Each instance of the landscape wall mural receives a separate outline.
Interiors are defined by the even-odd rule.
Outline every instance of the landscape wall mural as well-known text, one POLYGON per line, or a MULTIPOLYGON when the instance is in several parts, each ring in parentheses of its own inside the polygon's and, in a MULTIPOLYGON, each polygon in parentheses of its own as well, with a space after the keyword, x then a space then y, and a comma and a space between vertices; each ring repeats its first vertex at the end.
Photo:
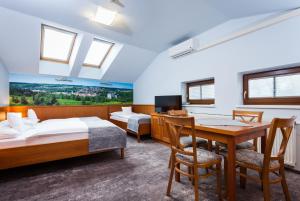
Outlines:
POLYGON ((133 85, 130 83, 108 82, 103 82, 99 80, 84 79, 53 76, 49 76, 14 74, 10 74, 10 106, 39 105, 96 105, 119 104, 131 104, 133 101, 133 85))

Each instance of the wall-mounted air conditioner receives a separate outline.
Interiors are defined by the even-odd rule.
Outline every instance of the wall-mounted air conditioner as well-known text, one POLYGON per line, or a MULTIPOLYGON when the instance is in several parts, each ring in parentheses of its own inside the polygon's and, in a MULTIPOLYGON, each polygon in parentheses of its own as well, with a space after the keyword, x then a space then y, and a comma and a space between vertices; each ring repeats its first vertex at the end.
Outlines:
POLYGON ((193 38, 192 38, 177 45, 173 47, 168 50, 169 54, 169 56, 173 58, 177 58, 191 53, 195 51, 199 48, 199 41, 197 39, 193 38))

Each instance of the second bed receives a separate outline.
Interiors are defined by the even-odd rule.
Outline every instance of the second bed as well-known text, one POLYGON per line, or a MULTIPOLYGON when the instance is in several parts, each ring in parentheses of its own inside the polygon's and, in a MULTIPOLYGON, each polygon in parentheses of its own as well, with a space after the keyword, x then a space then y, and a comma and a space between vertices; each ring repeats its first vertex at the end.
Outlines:
POLYGON ((150 125, 151 120, 151 116, 149 115, 139 113, 129 112, 125 112, 119 111, 121 112, 114 112, 110 114, 110 121, 122 128, 126 130, 128 132, 136 135, 137 137, 137 141, 140 142, 140 139, 142 135, 146 135, 151 133, 151 123, 150 125))

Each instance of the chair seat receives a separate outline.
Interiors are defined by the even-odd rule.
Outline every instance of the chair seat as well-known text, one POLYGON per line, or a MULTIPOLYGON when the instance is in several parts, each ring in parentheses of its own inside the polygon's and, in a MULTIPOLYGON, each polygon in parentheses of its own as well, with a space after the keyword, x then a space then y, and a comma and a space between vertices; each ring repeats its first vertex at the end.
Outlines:
MULTIPOLYGON (((244 142, 240 143, 236 145, 236 149, 251 149, 254 145, 252 143, 248 142, 244 142)), ((215 142, 215 144, 219 146, 224 147, 227 149, 227 144, 220 142, 215 142)))
MULTIPOLYGON (((257 168, 262 169, 263 168, 264 154, 258 153, 255 151, 247 149, 241 149, 236 151, 236 161, 242 163, 244 163, 249 166, 253 166, 257 168)), ((270 163, 270 167, 271 169, 280 167, 278 160, 271 160, 270 163)))
MULTIPOLYGON (((190 136, 182 136, 184 137, 180 137, 180 144, 184 146, 182 147, 192 147, 192 137, 190 136)), ((201 138, 196 138, 196 145, 198 146, 207 144, 207 140, 205 140, 201 138)))
MULTIPOLYGON (((221 156, 209 151, 202 149, 197 148, 197 162, 200 163, 207 163, 215 161, 222 160, 222 158, 221 156)), ((177 157, 182 160, 192 163, 193 163, 193 156, 186 155, 179 153, 177 153, 176 156, 177 157)), ((193 148, 192 147, 188 147, 183 150, 186 151, 192 152, 193 150, 193 148)))

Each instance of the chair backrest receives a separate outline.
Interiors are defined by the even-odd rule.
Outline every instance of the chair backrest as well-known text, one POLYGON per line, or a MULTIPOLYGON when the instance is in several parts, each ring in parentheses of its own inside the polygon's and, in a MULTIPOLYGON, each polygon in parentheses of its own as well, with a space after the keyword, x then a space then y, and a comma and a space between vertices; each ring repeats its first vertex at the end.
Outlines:
POLYGON ((245 111, 237 110, 233 110, 233 115, 232 113, 233 120, 240 120, 246 122, 262 122, 262 120, 263 112, 253 111, 245 111))
POLYGON ((179 153, 187 155, 194 156, 194 161, 198 162, 197 161, 196 147, 195 126, 195 121, 194 117, 186 117, 170 116, 166 116, 165 119, 165 123, 170 140, 171 148, 175 153, 175 155, 178 151, 179 153), (184 128, 187 128, 188 126, 188 131, 192 138, 193 152, 190 152, 184 151, 184 147, 180 142, 180 137, 182 136, 186 136, 187 133, 183 133, 184 128))
POLYGON ((167 113, 168 115, 173 116, 188 116, 188 112, 185 110, 169 110, 167 113))
POLYGON ((288 143, 290 137, 292 133, 295 123, 295 121, 296 117, 294 116, 288 119, 274 118, 272 121, 267 140, 264 156, 264 167, 268 168, 272 159, 281 160, 281 162, 284 162, 284 156, 288 143), (278 130, 280 130, 282 135, 282 139, 280 148, 276 156, 272 158, 272 150, 274 143, 276 135, 279 134, 278 130))

